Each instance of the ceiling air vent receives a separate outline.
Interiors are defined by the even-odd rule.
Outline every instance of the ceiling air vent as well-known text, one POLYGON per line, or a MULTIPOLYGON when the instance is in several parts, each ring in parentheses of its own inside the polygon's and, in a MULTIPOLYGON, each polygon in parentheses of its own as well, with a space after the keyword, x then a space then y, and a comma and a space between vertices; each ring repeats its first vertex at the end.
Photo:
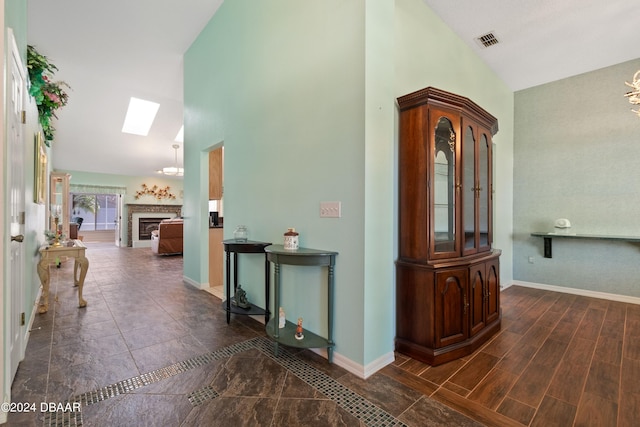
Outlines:
POLYGON ((488 33, 483 35, 476 38, 476 40, 482 47, 486 48, 499 43, 499 41, 492 31, 488 33))

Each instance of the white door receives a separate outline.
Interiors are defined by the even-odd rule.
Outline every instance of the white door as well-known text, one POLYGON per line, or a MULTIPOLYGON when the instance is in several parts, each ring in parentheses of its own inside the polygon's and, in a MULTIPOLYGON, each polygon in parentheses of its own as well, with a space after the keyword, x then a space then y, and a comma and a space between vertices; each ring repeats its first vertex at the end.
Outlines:
POLYGON ((120 248, 121 245, 121 231, 122 203, 123 199, 121 194, 116 194, 116 213, 114 221, 115 221, 115 245, 120 248))
POLYGON ((25 78, 19 53, 12 32, 9 32, 8 46, 12 49, 9 57, 8 94, 7 118, 8 124, 8 154, 7 159, 10 199, 10 233, 11 237, 10 248, 10 284, 9 291, 10 306, 8 316, 9 332, 10 382, 15 375, 18 365, 24 354, 23 331, 24 327, 22 319, 25 283, 24 284, 25 253, 23 239, 25 224, 24 173, 23 102, 25 94, 25 78))

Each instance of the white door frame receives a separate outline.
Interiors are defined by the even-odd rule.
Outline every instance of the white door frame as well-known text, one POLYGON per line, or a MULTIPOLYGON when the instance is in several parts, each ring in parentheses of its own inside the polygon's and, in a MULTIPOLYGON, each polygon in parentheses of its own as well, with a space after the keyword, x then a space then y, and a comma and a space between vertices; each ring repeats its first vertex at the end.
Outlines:
MULTIPOLYGON (((26 328, 25 322, 21 320, 21 314, 24 310, 26 255, 24 239, 25 231, 25 182, 24 167, 25 163, 24 110, 27 88, 27 73, 11 27, 4 29, 4 0, 0 0, 0 20, 3 30, 0 35, 0 57, 4 63, 3 83, 0 89, 0 114, 3 118, 0 122, 0 133, 2 140, 2 153, 0 159, 4 172, 0 180, 0 199, 2 203, 0 210, 0 276, 3 284, 0 296, 0 318, 3 324, 2 331, 4 338, 0 355, 0 383, 2 387, 2 403, 11 402, 11 384, 19 363, 23 358, 26 345, 23 332, 26 328)), ((8 415, 0 410, 0 422, 6 422, 8 415)))
POLYGON ((24 311, 25 287, 26 254, 24 241, 26 204, 25 195, 25 177, 24 173, 26 160, 24 129, 24 106, 26 95, 26 71, 12 31, 9 27, 7 31, 6 87, 8 91, 6 101, 6 110, 7 169, 9 210, 10 236, 6 236, 9 250, 9 282, 5 292, 7 298, 5 325, 8 361, 7 381, 12 382, 18 367, 19 362, 24 358, 26 343, 24 336, 25 322, 21 315, 24 311))
MULTIPOLYGON (((4 173, 0 173, 0 199, 2 202, 0 209, 0 280, 2 280, 2 290, 0 293, 0 319, 5 319, 5 299, 4 294, 9 282, 8 278, 6 275, 7 270, 5 266, 9 261, 4 249, 8 230, 8 224, 5 220, 5 211, 8 204, 5 195, 5 186, 4 173)), ((5 363, 7 359, 5 342, 0 353, 0 385, 2 389, 1 401, 7 403, 10 401, 10 389, 11 383, 6 379, 5 370, 6 372, 5 363)), ((4 170, 7 164, 7 161, 4 156, 7 141, 5 135, 4 118, 0 122, 0 137, 2 141, 0 145, 0 164, 4 170)), ((0 31, 0 57, 6 64, 5 43, 5 36, 4 31, 0 31)), ((4 105, 5 93, 4 84, 0 84, 0 117, 5 118, 4 105)), ((4 0, 0 0, 0 20, 1 28, 4 28, 4 0)), ((7 412, 0 411, 0 423, 6 422, 7 418, 7 412)))
POLYGON ((115 245, 121 248, 123 239, 122 238, 122 222, 123 202, 123 198, 121 193, 115 194, 116 198, 116 217, 115 222, 116 220, 115 229, 115 245))

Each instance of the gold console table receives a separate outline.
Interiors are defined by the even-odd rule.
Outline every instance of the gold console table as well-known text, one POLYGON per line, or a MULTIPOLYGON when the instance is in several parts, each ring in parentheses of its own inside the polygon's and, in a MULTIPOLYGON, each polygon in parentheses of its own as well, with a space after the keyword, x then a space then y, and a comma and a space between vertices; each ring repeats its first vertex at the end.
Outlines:
POLYGON ((81 240, 72 240, 66 245, 56 246, 44 245, 39 250, 41 257, 37 267, 38 274, 40 278, 43 289, 38 311, 41 314, 48 312, 50 276, 49 266, 59 258, 64 257, 70 257, 74 258, 74 286, 78 287, 79 308, 86 307, 87 303, 82 297, 83 285, 89 266, 89 262, 85 255, 86 247, 81 240))

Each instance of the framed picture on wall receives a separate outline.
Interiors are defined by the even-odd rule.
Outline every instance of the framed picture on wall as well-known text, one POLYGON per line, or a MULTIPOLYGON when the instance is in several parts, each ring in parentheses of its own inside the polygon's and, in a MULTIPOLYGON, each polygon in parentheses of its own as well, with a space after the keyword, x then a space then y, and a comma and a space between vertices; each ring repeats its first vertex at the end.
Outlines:
POLYGON ((35 134, 35 147, 34 156, 35 162, 34 175, 34 202, 38 204, 46 204, 47 170, 47 156, 44 144, 43 134, 40 131, 35 134))

